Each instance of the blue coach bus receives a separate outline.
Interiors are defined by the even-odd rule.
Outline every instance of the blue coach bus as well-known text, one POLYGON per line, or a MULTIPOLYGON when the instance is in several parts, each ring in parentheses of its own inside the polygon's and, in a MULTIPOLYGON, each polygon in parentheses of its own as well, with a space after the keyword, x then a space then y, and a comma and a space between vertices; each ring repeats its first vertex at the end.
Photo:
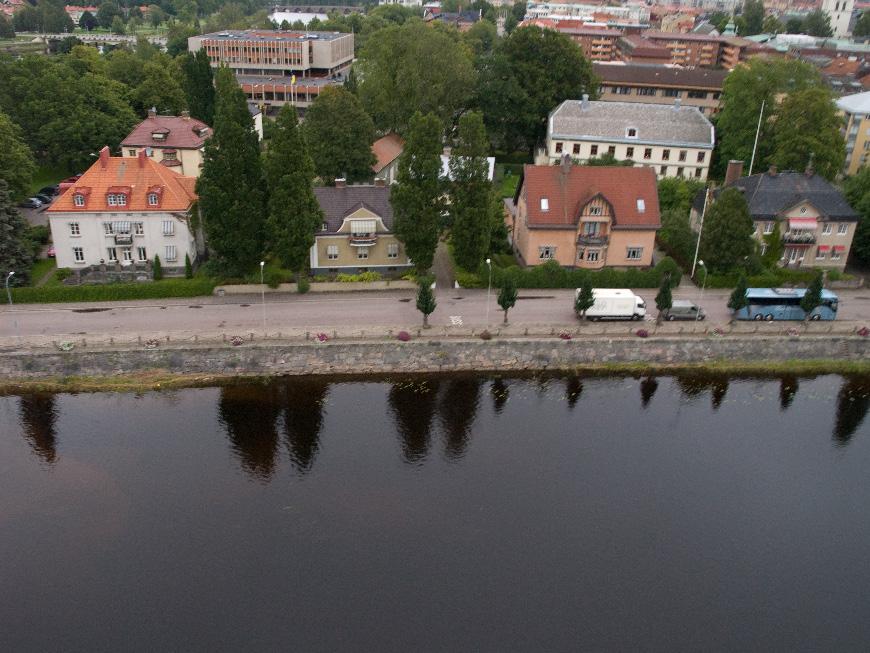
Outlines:
MULTIPOLYGON (((806 314, 799 304, 807 289, 761 288, 748 288, 746 295, 749 304, 735 313, 736 319, 745 320, 806 320, 806 314)), ((822 303, 810 313, 810 320, 835 320, 838 308, 838 298, 836 294, 823 289, 821 295, 822 303)))

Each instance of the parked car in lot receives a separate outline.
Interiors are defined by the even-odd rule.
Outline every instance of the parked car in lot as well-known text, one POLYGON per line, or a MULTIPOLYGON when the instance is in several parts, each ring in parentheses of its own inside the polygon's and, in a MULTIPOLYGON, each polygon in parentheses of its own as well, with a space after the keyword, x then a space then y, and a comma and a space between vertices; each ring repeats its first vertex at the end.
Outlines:
POLYGON ((31 197, 26 199, 19 204, 20 207, 24 208, 39 209, 43 204, 40 200, 35 197, 31 197))
POLYGON ((680 320, 702 320, 706 317, 703 309, 690 300, 682 300, 678 299, 672 301, 672 307, 664 313, 665 319, 669 321, 680 320))
POLYGON ((50 205, 53 201, 53 197, 42 193, 36 194, 35 198, 39 200, 43 205, 50 205))
POLYGON ((42 188, 38 191, 38 195, 45 195, 49 197, 53 197, 58 194, 59 190, 59 185, 51 185, 42 188))

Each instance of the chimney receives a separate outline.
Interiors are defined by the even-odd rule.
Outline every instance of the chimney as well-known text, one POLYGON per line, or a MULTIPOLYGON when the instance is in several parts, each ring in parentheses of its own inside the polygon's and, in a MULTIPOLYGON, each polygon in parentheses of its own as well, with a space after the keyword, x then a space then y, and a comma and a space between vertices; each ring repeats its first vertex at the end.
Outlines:
POLYGON ((137 155, 138 163, 140 169, 146 165, 147 154, 145 149, 140 149, 137 155))
POLYGON ((572 160, 568 154, 564 154, 560 162, 561 174, 563 177, 567 177, 572 167, 572 160))
POLYGON ((377 187, 386 187, 386 180, 382 178, 376 178, 374 181, 374 186, 377 187))
POLYGON ((155 118, 157 115, 156 107, 151 107, 148 111, 148 118, 155 118))
POLYGON ((768 173, 770 176, 775 177, 777 174, 777 167, 774 165, 770 165, 768 173))
POLYGON ((190 114, 188 110, 183 110, 181 113, 181 117, 185 120, 189 120, 190 118, 190 114))
POLYGON ((101 167, 105 169, 108 165, 110 156, 110 151, 108 146, 104 146, 99 152, 99 159, 101 167))
POLYGON ((582 109, 587 109, 589 105, 589 95, 585 93, 582 95, 581 108, 582 109))
POLYGON ((336 189, 337 188, 342 188, 346 187, 346 179, 344 178, 336 178, 334 181, 336 189))
POLYGON ((742 176, 743 168, 743 160, 730 160, 728 163, 724 182, 724 186, 729 186, 742 176))
POLYGON ((811 151, 809 160, 805 169, 805 177, 812 177, 815 173, 813 162, 814 155, 811 151))

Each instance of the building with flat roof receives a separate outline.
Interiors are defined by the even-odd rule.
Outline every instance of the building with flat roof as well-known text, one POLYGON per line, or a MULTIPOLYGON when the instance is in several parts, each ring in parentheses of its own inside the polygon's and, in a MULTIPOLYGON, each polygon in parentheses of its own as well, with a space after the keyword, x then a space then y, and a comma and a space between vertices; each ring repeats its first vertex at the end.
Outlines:
POLYGON ((671 59, 671 52, 668 48, 648 40, 637 34, 631 34, 620 37, 617 41, 617 46, 618 58, 625 62, 632 62, 655 63, 659 64, 670 63, 671 59))
POLYGON ((755 41, 733 36, 714 36, 709 34, 664 32, 651 30, 643 33, 645 39, 670 50, 672 63, 683 66, 698 66, 711 67, 720 66, 726 69, 732 69, 751 55, 764 52, 769 49, 755 41))
POLYGON ((190 37, 188 41, 189 52, 205 49, 213 67, 227 66, 233 70, 249 100, 266 105, 279 105, 289 102, 298 106, 308 106, 324 86, 341 82, 344 74, 349 70, 354 57, 354 37, 353 33, 268 30, 233 30, 190 37))
POLYGON ((542 28, 555 30, 567 36, 580 46, 586 58, 592 61, 610 61, 617 57, 616 42, 622 35, 622 31, 604 26, 585 24, 583 20, 568 19, 547 18, 524 20, 519 26, 535 25, 542 28))
POLYGON ((836 102, 838 108, 845 116, 846 159, 844 172, 849 175, 856 174, 867 162, 870 151, 870 92, 864 92, 839 98, 836 102))
POLYGON ((715 140, 713 126, 696 107, 682 106, 679 99, 669 105, 643 103, 591 101, 584 95, 583 101, 566 100, 549 115, 547 128, 546 151, 536 158, 536 163, 558 163, 566 154, 580 163, 608 154, 619 160, 635 161, 634 166, 651 166, 659 177, 679 177, 706 180, 715 140))
POLYGON ((603 63, 593 62, 593 69, 596 75, 601 80, 600 91, 602 101, 630 102, 671 105, 679 98, 683 105, 697 107, 704 115, 711 116, 718 112, 721 106, 722 86, 729 71, 703 68, 684 68, 666 65, 615 62, 603 63))

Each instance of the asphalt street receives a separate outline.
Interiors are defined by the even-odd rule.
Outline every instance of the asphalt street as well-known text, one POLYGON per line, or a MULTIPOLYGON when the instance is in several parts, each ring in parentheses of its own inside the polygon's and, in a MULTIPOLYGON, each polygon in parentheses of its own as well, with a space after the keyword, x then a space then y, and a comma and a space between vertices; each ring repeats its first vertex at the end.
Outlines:
MULTIPOLYGON (((261 329, 264 315, 267 330, 296 329, 359 329, 374 326, 398 329, 416 326, 422 321, 411 291, 334 294, 266 294, 264 306, 259 295, 101 303, 50 304, 7 306, 0 307, 0 338, 34 335, 109 335, 261 329)), ((573 290, 523 290, 509 316, 513 325, 574 325, 573 290)), ((484 327, 487 323, 487 290, 445 290, 436 292, 438 307, 429 320, 435 326, 484 327)), ((722 324, 729 320, 726 304, 729 291, 704 291, 690 287, 677 289, 673 297, 694 300, 705 309, 710 323, 722 324)), ((870 320, 870 290, 840 291, 840 320, 870 320)), ((635 291, 647 301, 648 320, 655 320, 655 288, 635 291)), ((494 290, 489 299, 489 324, 495 326, 502 321, 494 290)))

